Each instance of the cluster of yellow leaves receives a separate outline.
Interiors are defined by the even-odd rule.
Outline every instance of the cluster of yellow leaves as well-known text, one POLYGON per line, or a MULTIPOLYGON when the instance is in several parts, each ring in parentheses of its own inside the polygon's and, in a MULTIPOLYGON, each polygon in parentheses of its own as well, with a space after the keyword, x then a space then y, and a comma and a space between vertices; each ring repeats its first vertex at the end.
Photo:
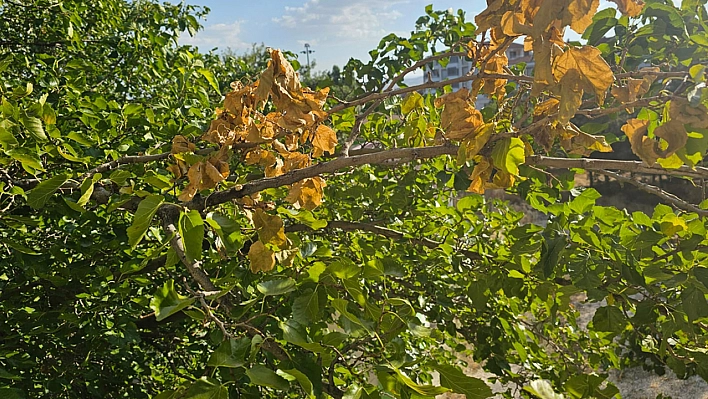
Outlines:
POLYGON ((455 92, 449 93, 435 100, 435 106, 439 108, 444 107, 441 114, 441 127, 445 132, 445 138, 460 142, 460 150, 463 154, 465 159, 472 159, 486 144, 494 130, 493 124, 485 124, 481 113, 474 108, 473 97, 465 87, 455 92))
MULTIPOLYGON (((708 129, 708 109, 704 106, 693 107, 684 99, 673 99, 670 103, 668 114, 669 118, 653 130, 653 137, 648 136, 650 121, 639 119, 631 119, 622 127, 622 131, 627 135, 633 152, 643 161, 651 166, 662 159, 677 158, 676 153, 684 147, 688 140, 688 133, 685 126, 696 129, 708 129)), ((684 164, 681 158, 667 164, 678 166, 684 164)))
MULTIPOLYGON (((623 104, 635 101, 648 92, 652 84, 657 77, 653 75, 644 75, 641 79, 633 78, 628 78, 624 86, 614 86, 611 91, 611 93, 617 100, 623 104)), ((659 67, 646 67, 640 69, 640 72, 659 72, 659 67)), ((627 111, 629 112, 633 112, 633 108, 628 106, 627 111)))
MULTIPOLYGON (((258 165, 264 169, 266 177, 276 177, 294 170, 311 166, 313 158, 322 157, 325 153, 334 154, 337 143, 337 136, 333 129, 323 123, 329 114, 323 109, 329 91, 328 87, 316 92, 302 86, 294 69, 279 50, 270 50, 270 59, 267 67, 253 84, 245 85, 239 82, 232 83, 232 91, 226 94, 222 108, 217 109, 217 116, 201 139, 217 145, 219 149, 206 157, 194 155, 195 146, 181 135, 174 138, 171 152, 175 161, 169 168, 176 178, 188 177, 188 183, 179 196, 180 201, 189 201, 201 190, 214 188, 230 175, 228 160, 234 148, 245 149, 242 160, 249 165, 258 165), (269 99, 271 112, 264 112, 269 99), (307 143, 311 146, 309 150, 303 151, 303 145, 307 143)), ((258 240, 251 245, 248 254, 253 272, 272 270, 277 260, 284 264, 290 262, 296 251, 285 235, 283 221, 279 216, 268 214, 264 209, 268 206, 260 202, 258 194, 241 201, 258 235, 258 240)), ((313 209, 322 203, 325 181, 319 177, 312 177, 293 184, 285 200, 291 202, 297 208, 313 209)))
POLYGON ((180 154, 193 152, 195 148, 194 144, 190 143, 185 137, 178 135, 173 138, 171 152, 175 159, 175 163, 167 167, 172 172, 176 178, 180 178, 186 175, 189 181, 188 185, 184 188, 178 198, 182 201, 188 201, 192 199, 197 192, 206 189, 214 188, 218 183, 226 179, 230 173, 227 161, 228 158, 227 153, 223 148, 206 159, 194 163, 190 166, 180 154))
MULTIPOLYGON (((180 200, 189 201, 200 190, 213 188, 229 175, 228 160, 229 151, 236 145, 247 150, 244 159, 247 164, 264 167, 266 177, 275 177, 293 170, 310 166, 312 158, 320 157, 326 153, 333 154, 337 143, 336 132, 322 122, 329 116, 323 109, 329 89, 314 91, 302 86, 294 69, 278 50, 270 50, 271 60, 256 82, 247 86, 237 81, 232 84, 232 91, 226 95, 222 108, 217 109, 217 117, 202 138, 219 146, 219 151, 208 159, 189 165, 183 160, 178 160, 170 168, 176 178, 187 176, 189 183, 180 196, 180 200), (266 114, 261 111, 269 98, 275 110, 266 114), (303 143, 311 143, 310 152, 300 152, 303 143)), ((172 154, 194 151, 194 146, 180 135, 173 144, 172 154)), ((321 197, 301 200, 303 204, 321 203, 321 197)), ((295 204, 300 200, 289 195, 295 204)))
MULTIPOLYGON (((558 121, 565 124, 572 118, 582 102, 582 97, 585 92, 595 93, 598 103, 602 104, 606 90, 613 84, 613 73, 596 48, 589 46, 564 50, 563 34, 566 26, 581 34, 590 25, 599 5, 599 0, 490 0, 486 9, 475 18, 479 31, 491 30, 491 48, 509 43, 515 38, 525 35, 525 50, 533 50, 535 59, 533 94, 537 95, 544 90, 549 90, 560 98, 558 121)), ((642 0, 615 0, 621 11, 626 15, 637 16, 643 5, 642 0)))

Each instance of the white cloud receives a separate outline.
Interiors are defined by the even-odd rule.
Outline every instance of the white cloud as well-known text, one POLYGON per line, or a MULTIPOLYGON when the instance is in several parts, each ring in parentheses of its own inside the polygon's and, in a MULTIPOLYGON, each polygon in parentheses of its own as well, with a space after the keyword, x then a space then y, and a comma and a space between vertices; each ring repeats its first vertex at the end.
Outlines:
POLYGON ((403 3, 409 3, 405 0, 390 0, 386 1, 376 0, 307 0, 301 7, 286 7, 282 16, 273 18, 273 21, 282 27, 309 36, 317 35, 322 38, 335 38, 339 41, 351 41, 379 39, 388 32, 386 27, 390 27, 391 23, 403 15, 400 11, 395 9, 403 3))
POLYGON ((209 25, 195 34, 194 38, 185 32, 179 37, 179 43, 183 45, 193 45, 199 47, 202 52, 208 51, 215 47, 219 47, 220 49, 224 49, 228 47, 235 50, 238 50, 250 48, 251 44, 244 42, 241 38, 241 25, 244 21, 235 21, 232 23, 221 23, 209 25))

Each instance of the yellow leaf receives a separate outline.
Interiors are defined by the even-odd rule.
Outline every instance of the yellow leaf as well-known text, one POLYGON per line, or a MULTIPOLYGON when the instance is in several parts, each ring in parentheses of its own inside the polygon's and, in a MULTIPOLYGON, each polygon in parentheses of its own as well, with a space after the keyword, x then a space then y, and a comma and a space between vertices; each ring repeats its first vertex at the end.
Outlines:
POLYGON ((688 139, 688 135, 682 122, 676 119, 673 119, 657 127, 654 131, 654 135, 665 140, 668 145, 666 148, 658 152, 659 157, 663 158, 667 158, 674 154, 678 150, 686 145, 688 139))
POLYGON ((568 153, 573 154, 578 154, 586 156, 595 151, 602 152, 612 152, 612 147, 608 144, 603 136, 597 136, 591 135, 582 131, 572 124, 568 124, 567 128, 563 127, 562 139, 561 144, 568 153))
POLYGON ((266 101, 273 85, 274 81, 274 63, 271 59, 268 63, 267 68, 262 72, 256 84, 256 89, 254 93, 254 102, 257 107, 262 103, 266 101))
POLYGON ((553 75, 559 81, 571 70, 576 70, 585 90, 593 90, 600 104, 604 98, 604 93, 611 85, 614 79, 614 76, 609 66, 603 58, 600 50, 592 46, 585 46, 578 48, 571 48, 556 58, 553 67, 553 75))
POLYGON ((560 123, 565 123, 572 118, 580 105, 584 91, 593 91, 599 104, 604 103, 605 92, 611 85, 614 79, 612 71, 597 48, 590 46, 586 46, 579 48, 571 48, 556 58, 553 65, 553 76, 559 83, 561 95, 559 117, 560 123))
POLYGON ((563 10, 562 23, 565 25, 569 25, 571 29, 580 34, 582 34, 592 22, 593 17, 595 14, 599 5, 599 0, 571 0, 566 9, 563 10))
POLYGON ((639 15, 644 5, 644 1, 640 0, 610 0, 617 4, 619 9, 623 15, 626 15, 630 17, 635 17, 639 15))
POLYGON ((582 103, 583 87, 578 71, 573 69, 568 71, 559 83, 560 97, 558 120, 561 124, 566 124, 572 119, 582 103))
POLYGON ((253 273, 261 272, 267 272, 273 269, 275 265, 275 253, 269 249, 261 241, 257 241, 252 244, 249 250, 248 257, 250 261, 250 268, 253 273))
POLYGON ((253 215, 253 222, 259 236, 259 239, 265 243, 272 244, 280 247, 287 242, 284 231, 284 225, 282 219, 277 215, 270 215, 258 207, 253 215))
POLYGON ((476 129, 473 134, 462 141, 461 146, 465 151, 465 159, 471 159, 477 155, 480 150, 485 146, 495 129, 495 123, 487 123, 476 129))
POLYGON ((308 155, 297 152, 292 152, 284 156, 284 161, 283 172, 286 173, 293 170, 299 169, 310 166, 311 161, 308 155))
POLYGON ((444 106, 441 116, 441 126, 445 131, 445 137, 451 140, 461 140, 471 134, 484 122, 481 113, 475 109, 470 101, 469 91, 464 87, 456 92, 449 93, 435 100, 435 106, 440 107, 444 106))
POLYGON ((701 104, 696 107, 691 106, 685 98, 677 98, 670 101, 669 114, 672 120, 677 120, 684 124, 687 124, 698 129, 704 129, 708 128, 708 108, 701 104))
POLYGON ((314 134, 312 138, 313 150, 313 157, 317 157, 322 156, 324 152, 328 152, 330 155, 334 154, 335 148, 337 144, 337 139, 336 134, 333 129, 323 124, 320 124, 314 134))
POLYGON ((554 98, 549 99, 536 105, 534 108, 533 116, 543 116, 554 113, 558 111, 559 100, 554 98))
POLYGON ((621 129, 629 139, 632 151, 641 159, 650 166, 654 165, 659 157, 657 153, 659 149, 657 142, 646 136, 648 129, 648 121, 637 119, 630 119, 621 129))
POLYGON ((513 10, 514 5, 510 2, 506 0, 487 0, 488 7, 474 18, 476 23, 478 32, 482 32, 501 25, 501 20, 506 11, 510 11, 513 10))
POLYGON ((480 194, 484 193, 486 183, 489 179, 493 171, 493 166, 489 159, 485 157, 478 156, 475 160, 476 164, 471 175, 469 179, 471 183, 467 190, 468 191, 480 194))
POLYGON ((184 136, 180 135, 176 135, 172 141, 171 154, 175 154, 187 152, 193 152, 195 149, 195 145, 187 140, 184 136))
POLYGON ((236 133, 233 129, 232 124, 226 120, 223 113, 219 117, 211 122, 209 130, 201 137, 205 140, 215 144, 228 145, 233 143, 236 137, 236 133))
POLYGON ((270 166, 266 167, 265 172, 265 176, 268 177, 274 177, 279 176, 283 174, 283 162, 281 159, 277 159, 275 164, 270 166))
POLYGON ((209 188, 215 188, 216 184, 224 180, 228 175, 228 170, 227 168, 226 176, 210 162, 206 162, 204 165, 204 172, 202 180, 202 189, 209 188))
POLYGON ((302 207, 308 210, 312 210, 321 204, 323 196, 323 189, 326 185, 324 180, 319 177, 305 179, 292 185, 288 194, 285 200, 294 204, 298 208, 302 207))

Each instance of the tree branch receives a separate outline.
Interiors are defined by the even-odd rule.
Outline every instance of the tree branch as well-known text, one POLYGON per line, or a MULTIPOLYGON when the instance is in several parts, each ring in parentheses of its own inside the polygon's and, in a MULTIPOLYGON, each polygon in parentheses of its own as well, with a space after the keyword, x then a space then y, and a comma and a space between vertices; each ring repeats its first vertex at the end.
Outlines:
POLYGON ((637 180, 625 177, 613 172, 602 170, 598 170, 597 172, 611 177, 623 183, 627 183, 633 185, 643 191, 657 196, 663 200, 674 205, 679 208, 690 212, 694 212, 701 216, 708 216, 708 210, 704 210, 679 198, 675 195, 667 192, 655 186, 637 181, 637 180))
MULTIPOLYGON (((328 221, 327 228, 331 228, 346 231, 366 231, 399 241, 407 241, 413 244, 423 246, 432 249, 437 249, 441 243, 425 238, 418 238, 408 237, 405 233, 395 230, 367 223, 343 221, 328 221)), ((286 227, 286 232, 309 232, 316 231, 305 225, 301 224, 297 224, 286 227)), ((465 254, 470 260, 479 260, 483 259, 480 254, 467 250, 460 251, 465 254)))
POLYGON ((338 105, 328 110, 328 114, 332 114, 343 110, 350 107, 364 104, 368 102, 404 94, 421 90, 443 87, 447 85, 479 79, 503 79, 511 81, 518 81, 533 82, 534 78, 529 76, 521 75, 499 74, 493 74, 480 72, 472 75, 466 75, 453 79, 445 80, 436 82, 430 81, 419 85, 388 91, 372 93, 359 99, 343 104, 338 105))
POLYGON ((172 236, 170 243, 180 259, 185 266, 192 277, 200 286, 202 290, 209 291, 217 291, 218 289, 212 282, 208 276, 201 267, 201 262, 188 259, 185 250, 183 241, 175 225, 175 217, 165 217, 163 225, 167 234, 172 236))
POLYGON ((214 192, 206 198, 196 198, 186 205, 191 209, 200 210, 253 194, 269 188, 275 188, 296 183, 306 178, 314 177, 326 173, 330 173, 344 168, 369 164, 382 164, 389 160, 404 159, 408 160, 432 158, 442 155, 453 155, 457 153, 458 147, 452 144, 442 144, 444 145, 418 148, 407 148, 395 149, 363 155, 337 158, 331 161, 319 163, 306 168, 298 169, 276 177, 259 179, 227 190, 214 192))
POLYGON ((596 171, 611 170, 617 170, 627 172, 641 173, 653 175, 668 175, 688 177, 708 179, 708 168, 700 167, 691 168, 687 166, 683 166, 675 169, 665 169, 659 165, 649 166, 640 161, 634 161, 603 159, 581 158, 560 158, 535 155, 526 158, 527 164, 562 169, 576 168, 596 171))

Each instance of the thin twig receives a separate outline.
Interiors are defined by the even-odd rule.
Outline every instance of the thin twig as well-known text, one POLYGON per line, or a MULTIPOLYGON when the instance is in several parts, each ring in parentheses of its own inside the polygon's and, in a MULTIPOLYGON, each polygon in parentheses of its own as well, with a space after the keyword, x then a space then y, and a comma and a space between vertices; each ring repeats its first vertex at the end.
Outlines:
POLYGON ((204 292, 196 292, 191 289, 185 277, 183 277, 183 284, 189 293, 196 298, 198 298, 208 318, 212 320, 220 329, 223 335, 227 339, 232 339, 232 334, 228 332, 224 323, 211 312, 211 306, 206 303, 205 296, 204 292))
MULTIPOLYGON (((395 230, 367 223, 344 221, 328 221, 327 228, 339 229, 345 231, 365 231, 377 234, 389 238, 400 241, 407 241, 413 244, 423 246, 432 249, 438 249, 441 243, 425 238, 417 238, 407 237, 405 233, 395 230)), ((315 231, 308 226, 300 224, 287 226, 286 231, 290 232, 315 231)), ((479 260, 483 259, 480 254, 467 250, 462 250, 461 253, 465 254, 470 260, 479 260)))

